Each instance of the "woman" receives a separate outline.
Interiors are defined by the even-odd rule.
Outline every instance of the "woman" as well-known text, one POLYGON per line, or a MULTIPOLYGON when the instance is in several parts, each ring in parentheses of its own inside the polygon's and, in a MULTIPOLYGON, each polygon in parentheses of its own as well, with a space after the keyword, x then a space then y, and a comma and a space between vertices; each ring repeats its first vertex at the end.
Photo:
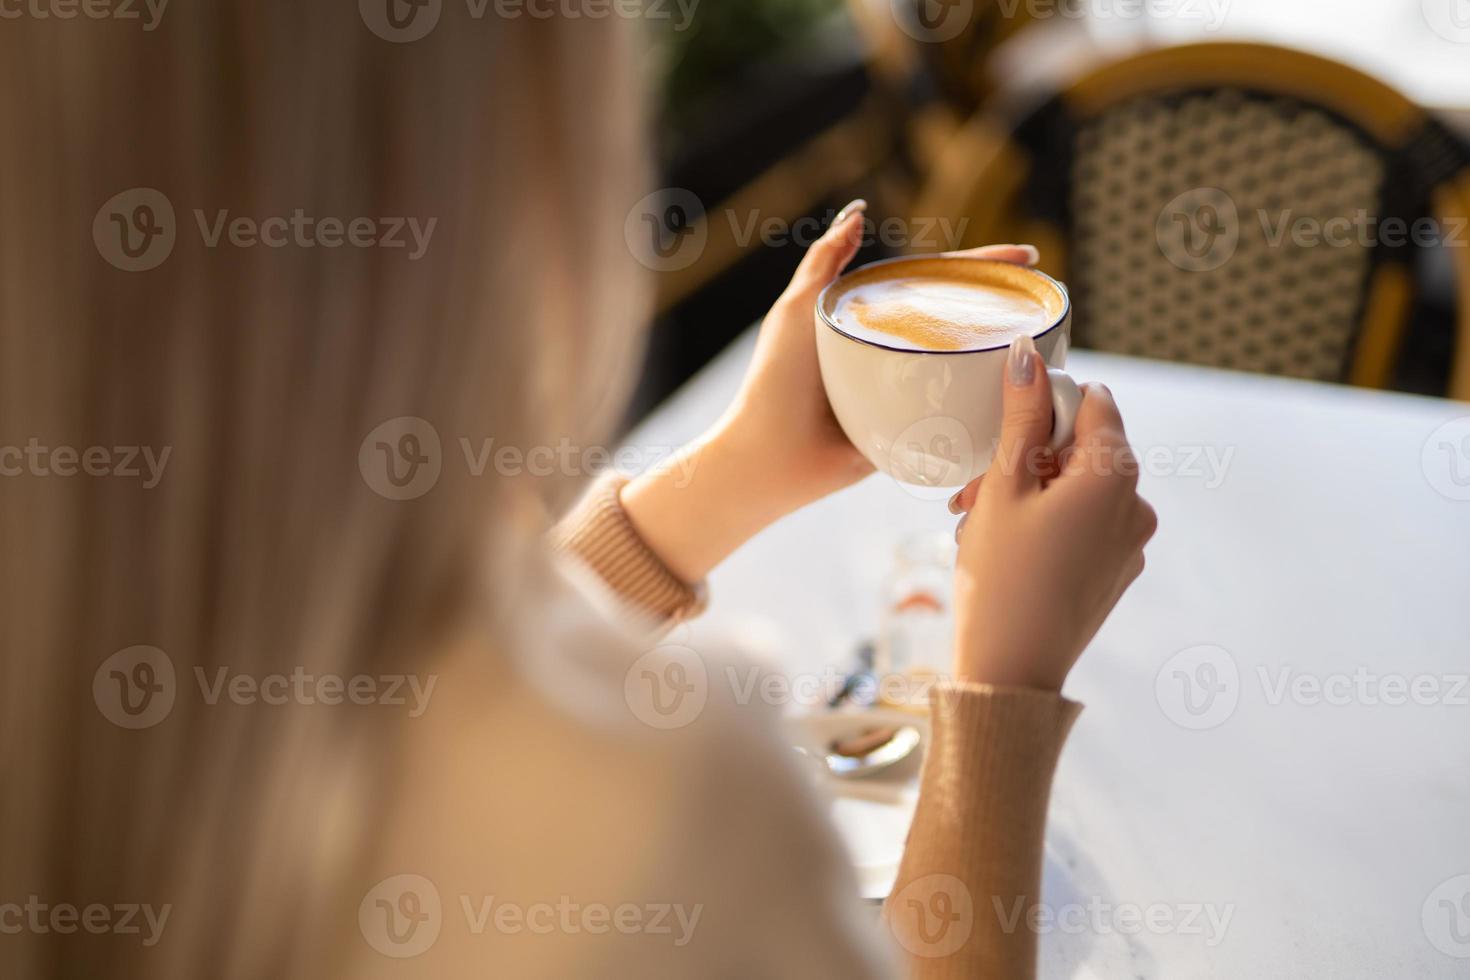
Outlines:
MULTIPOLYGON (((957 579, 956 683, 946 692, 888 931, 861 914, 839 852, 769 715, 714 685, 697 720, 660 731, 630 713, 623 683, 659 621, 693 612, 700 577, 758 527, 865 474, 825 408, 811 344, 811 299, 854 255, 857 209, 832 227, 771 311, 741 397, 700 445, 694 483, 680 491, 658 473, 595 486, 546 543, 552 515, 584 488, 581 476, 479 475, 459 457, 460 439, 528 447, 604 440, 632 379, 647 287, 621 243, 624 215, 643 192, 636 49, 619 19, 479 16, 450 4, 427 36, 400 45, 373 32, 369 6, 224 0, 168 8, 156 28, 25 14, 0 30, 0 155, 0 422, 3 447, 42 445, 0 480, 5 644, 0 659, 0 955, 13 975, 41 977, 880 976, 1030 976, 1035 936, 1001 927, 989 898, 1035 898, 1050 770, 1076 708, 1057 694, 1066 672, 1140 565, 1153 518, 1128 479, 1076 455, 1061 474, 994 473, 967 491, 957 579), (379 423, 404 416, 425 420, 442 441, 438 482, 414 500, 377 492, 367 469, 379 423), (390 245, 385 229, 412 219, 435 230, 420 258, 390 245), (119 462, 146 451, 167 462, 152 486, 119 462), (326 233, 327 219, 367 222, 354 242, 326 233), (389 689, 421 693, 410 710, 389 689)), ((1049 424, 1045 375, 1023 344, 1012 359, 1005 441, 1039 445, 1049 424)), ((1078 445, 1095 454, 1127 452, 1111 397, 1090 389, 1078 423, 1078 445)))

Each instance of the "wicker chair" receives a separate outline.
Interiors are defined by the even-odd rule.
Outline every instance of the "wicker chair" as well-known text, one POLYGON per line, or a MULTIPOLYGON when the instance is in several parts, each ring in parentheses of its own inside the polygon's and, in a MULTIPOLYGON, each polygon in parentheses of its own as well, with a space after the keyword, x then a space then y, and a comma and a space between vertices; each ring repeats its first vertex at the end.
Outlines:
POLYGON ((975 117, 952 140, 916 207, 917 213, 967 216, 966 242, 1033 241, 1042 247, 1046 269, 1068 281, 1075 301, 1074 339, 1080 346, 1224 367, 1378 387, 1389 386, 1416 292, 1414 262, 1431 217, 1457 268, 1458 323, 1447 393, 1470 400, 1470 158, 1463 145, 1420 108, 1378 81, 1336 63, 1298 52, 1253 44, 1204 44, 1152 51, 1093 72, 1006 124, 993 113, 975 117))

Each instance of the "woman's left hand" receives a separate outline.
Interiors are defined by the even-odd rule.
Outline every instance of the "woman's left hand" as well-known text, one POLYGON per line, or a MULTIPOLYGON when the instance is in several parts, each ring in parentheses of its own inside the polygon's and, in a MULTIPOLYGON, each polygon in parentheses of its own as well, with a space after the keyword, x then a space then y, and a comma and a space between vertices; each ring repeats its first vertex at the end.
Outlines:
MULTIPOLYGON (((717 424, 671 464, 633 480, 621 494, 625 510, 644 539, 676 575, 691 583, 702 579, 712 567, 752 535, 784 515, 851 484, 874 471, 872 466, 845 437, 829 406, 821 378, 816 349, 814 311, 818 295, 851 261, 862 244, 865 202, 858 199, 843 209, 826 233, 808 250, 787 289, 777 299, 761 326, 754 355, 737 397, 717 424), (684 487, 673 486, 675 473, 687 475, 684 487)), ((1032 246, 998 245, 954 253, 1031 265, 1037 260, 1032 246)))

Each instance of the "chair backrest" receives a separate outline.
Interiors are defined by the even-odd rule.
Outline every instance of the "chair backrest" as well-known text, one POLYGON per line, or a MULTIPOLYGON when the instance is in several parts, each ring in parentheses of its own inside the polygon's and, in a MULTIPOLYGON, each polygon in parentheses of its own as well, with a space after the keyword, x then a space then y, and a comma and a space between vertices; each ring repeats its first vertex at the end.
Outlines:
MULTIPOLYGON (((1074 339, 1080 346, 1246 370, 1387 387, 1415 297, 1413 261, 1425 241, 1453 235, 1470 209, 1470 158, 1462 144, 1419 108, 1381 83, 1336 63, 1290 50, 1245 44, 1205 44, 1149 52, 1094 71, 1008 126, 980 119, 955 154, 972 156, 968 177, 951 161, 921 207, 952 207, 973 216, 968 238, 1040 238, 1050 256, 1047 268, 1068 280, 1075 302, 1074 339), (980 202, 989 188, 1003 199, 980 202)), ((1460 328, 1449 390, 1470 398, 1470 266, 1460 248, 1450 250, 1460 266, 1460 328)))

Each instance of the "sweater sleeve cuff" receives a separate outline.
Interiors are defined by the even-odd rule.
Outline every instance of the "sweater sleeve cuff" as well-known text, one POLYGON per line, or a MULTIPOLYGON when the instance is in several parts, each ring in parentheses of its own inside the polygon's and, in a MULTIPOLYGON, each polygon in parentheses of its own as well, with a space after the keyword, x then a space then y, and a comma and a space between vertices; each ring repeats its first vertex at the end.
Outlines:
POLYGON ((999 799, 1027 814, 1027 822, 1038 829, 1043 823, 1054 770, 1073 724, 1083 707, 1051 691, 955 681, 940 685, 931 704, 931 741, 923 777, 935 799, 949 802, 937 812, 946 823, 963 815, 967 823, 976 809, 991 810, 999 799))
POLYGON ((1052 692, 960 682, 941 685, 931 703, 932 732, 923 767, 919 799, 895 890, 886 906, 886 918, 894 937, 910 955, 911 976, 931 980, 989 977, 1028 980, 1036 975, 1037 938, 1033 930, 1008 927, 996 911, 1039 901, 1047 805, 1055 766, 1080 706, 1052 692), (937 935, 928 931, 928 920, 914 916, 914 908, 949 908, 963 913, 959 927, 937 935))
POLYGON ((706 590, 703 582, 690 586, 674 575, 638 534, 623 509, 619 495, 628 478, 611 473, 598 479, 572 511, 553 528, 549 541, 554 552, 570 556, 594 573, 624 602, 644 617, 677 622, 699 615, 706 605, 706 590))

